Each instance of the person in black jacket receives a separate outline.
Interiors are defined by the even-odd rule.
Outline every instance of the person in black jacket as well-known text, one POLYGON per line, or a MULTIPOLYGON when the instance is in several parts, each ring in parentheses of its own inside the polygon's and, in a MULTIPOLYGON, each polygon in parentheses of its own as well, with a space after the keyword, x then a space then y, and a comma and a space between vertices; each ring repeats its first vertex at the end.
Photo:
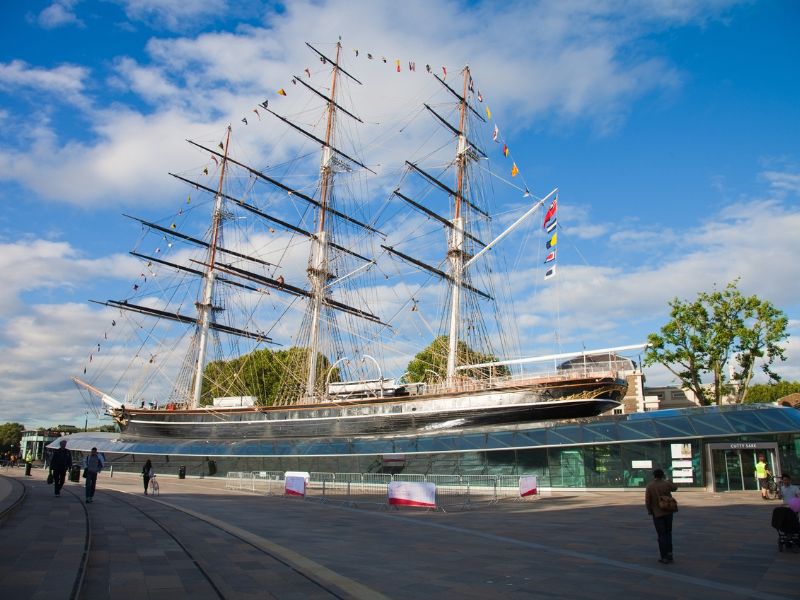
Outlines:
POLYGON ((151 479, 154 475, 154 469, 153 471, 151 460, 147 459, 142 469, 142 473, 144 488, 144 494, 147 495, 148 491, 148 486, 151 479))
POLYGON ((54 489, 54 495, 58 497, 65 481, 67 471, 72 467, 72 459, 70 451, 66 449, 67 440, 62 439, 59 443, 59 448, 53 453, 50 464, 50 471, 53 475, 54 489))
POLYGON ((676 484, 666 479, 663 469, 658 468, 653 471, 654 480, 646 486, 645 495, 645 504, 648 512, 652 517, 657 534, 660 557, 659 562, 663 564, 669 564, 673 562, 672 528, 673 522, 673 512, 660 506, 659 497, 666 496, 671 496, 671 492, 676 491, 678 488, 676 484))

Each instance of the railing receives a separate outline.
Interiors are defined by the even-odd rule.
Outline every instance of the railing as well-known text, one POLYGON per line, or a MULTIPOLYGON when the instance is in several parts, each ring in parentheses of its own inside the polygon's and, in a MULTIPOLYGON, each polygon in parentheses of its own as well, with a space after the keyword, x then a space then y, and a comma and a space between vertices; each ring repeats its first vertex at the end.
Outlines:
MULTIPOLYGON (((466 377, 455 385, 459 391, 480 391, 497 387, 501 388, 506 387, 524 386, 547 383, 555 378, 562 380, 584 379, 590 377, 607 377, 622 378, 620 372, 629 371, 631 367, 627 361, 607 361, 603 362, 589 362, 585 364, 573 364, 566 368, 542 369, 535 372, 515 375, 494 376, 484 379, 470 379, 466 377)), ((452 390, 454 386, 446 383, 430 383, 425 390, 425 394, 434 394, 452 390)))
MULTIPOLYGON (((388 508, 388 484, 392 482, 427 482, 436 484, 437 508, 444 510, 454 508, 467 509, 477 503, 494 504, 502 500, 519 499, 519 475, 454 475, 420 474, 348 473, 310 472, 306 487, 306 497, 322 501, 358 507, 388 508)), ((226 489, 256 493, 274 496, 284 494, 284 472, 274 471, 254 471, 250 472, 227 472, 226 489)))

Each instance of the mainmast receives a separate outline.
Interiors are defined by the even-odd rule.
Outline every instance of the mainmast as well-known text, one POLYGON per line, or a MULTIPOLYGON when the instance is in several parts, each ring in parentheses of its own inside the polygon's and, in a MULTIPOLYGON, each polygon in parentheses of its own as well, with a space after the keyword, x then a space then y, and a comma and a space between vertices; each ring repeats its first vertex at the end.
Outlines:
POLYGON ((223 200, 223 186, 227 163, 228 150, 231 132, 231 127, 228 125, 218 187, 215 200, 212 218, 212 228, 208 259, 204 276, 204 283, 201 302, 196 303, 198 314, 197 320, 199 331, 197 359, 196 358, 191 408, 199 407, 202 390, 203 373, 206 360, 209 330, 212 322, 213 304, 213 294, 216 275, 215 265, 216 253, 222 230, 223 200))
POLYGON ((461 214, 461 200, 464 196, 464 192, 468 145, 466 135, 466 120, 468 83, 470 78, 470 71, 468 66, 463 69, 463 91, 460 101, 460 115, 458 133, 458 144, 456 160, 457 182, 453 223, 448 245, 448 258, 450 263, 452 288, 449 333, 449 344, 446 377, 447 384, 452 384, 455 377, 457 363, 458 335, 463 267, 464 220, 461 214))
POLYGON ((311 241, 311 252, 308 273, 311 286, 311 318, 309 340, 308 373, 305 394, 309 399, 314 397, 317 377, 317 351, 321 316, 328 273, 328 237, 326 229, 326 215, 333 175, 331 165, 333 154, 331 144, 336 111, 336 91, 341 43, 337 42, 330 94, 328 98, 327 115, 327 123, 320 170, 320 193, 317 231, 311 241))

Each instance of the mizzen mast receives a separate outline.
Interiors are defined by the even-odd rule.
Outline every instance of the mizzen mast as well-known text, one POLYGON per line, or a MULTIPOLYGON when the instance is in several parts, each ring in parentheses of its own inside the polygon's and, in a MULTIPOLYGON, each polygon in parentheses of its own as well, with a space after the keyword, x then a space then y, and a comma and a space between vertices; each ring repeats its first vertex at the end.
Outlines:
POLYGON ((448 384, 454 383, 457 364, 457 354, 459 335, 460 308, 464 255, 464 219, 461 213, 461 201, 464 195, 466 169, 468 156, 467 151, 469 147, 466 136, 466 121, 468 104, 467 95, 470 72, 469 67, 465 67, 463 71, 463 92, 460 98, 460 115, 458 133, 458 143, 456 161, 456 181, 457 185, 454 200, 454 217, 448 243, 448 256, 451 271, 452 293, 451 299, 446 380, 448 384))
POLYGON ((194 375, 191 408, 199 407, 202 390, 203 374, 207 353, 209 331, 213 318, 213 296, 216 274, 215 263, 217 247, 222 233, 223 201, 223 187, 226 170, 231 129, 228 125, 224 148, 217 193, 216 192, 212 218, 211 239, 204 278, 204 284, 202 294, 202 301, 195 304, 198 312, 197 322, 199 330, 197 355, 194 375))

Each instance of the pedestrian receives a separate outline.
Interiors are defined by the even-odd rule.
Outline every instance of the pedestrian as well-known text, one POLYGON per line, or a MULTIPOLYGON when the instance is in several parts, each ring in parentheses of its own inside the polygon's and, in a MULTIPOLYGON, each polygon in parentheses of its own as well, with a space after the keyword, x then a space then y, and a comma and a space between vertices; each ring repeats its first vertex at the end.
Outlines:
POLYGON ((90 454, 84 460, 84 470, 83 475, 85 479, 85 485, 86 503, 92 503, 96 486, 97 476, 104 466, 104 462, 97 452, 97 448, 93 447, 90 454))
POLYGON ((151 460, 147 459, 142 469, 142 473, 144 488, 144 494, 147 495, 148 491, 148 486, 151 479, 155 474, 152 465, 151 460))
POLYGON ((768 500, 769 478, 769 469, 765 461, 765 457, 762 455, 758 455, 758 461, 755 466, 755 472, 761 494, 763 500, 768 500))
POLYGON ((31 450, 29 449, 25 456, 25 476, 31 476, 32 463, 34 458, 31 450))
POLYGON ((800 486, 794 485, 791 484, 791 475, 788 473, 783 473, 781 479, 781 484, 779 488, 779 492, 784 505, 788 505, 790 499, 797 497, 800 497, 800 486))
POLYGON ((673 563, 672 527, 673 523, 673 513, 677 511, 677 505, 670 493, 678 489, 676 484, 665 479, 663 469, 658 468, 653 471, 654 480, 646 486, 645 502, 648 513, 652 516, 654 525, 657 533, 660 557, 659 562, 664 564, 673 563), (671 500, 661 500, 666 496, 671 500))
POLYGON ((66 448, 67 440, 63 439, 59 441, 59 448, 53 452, 50 463, 50 472, 53 477, 54 491, 54 495, 58 497, 66 479, 66 474, 72 465, 72 461, 71 452, 66 448))

